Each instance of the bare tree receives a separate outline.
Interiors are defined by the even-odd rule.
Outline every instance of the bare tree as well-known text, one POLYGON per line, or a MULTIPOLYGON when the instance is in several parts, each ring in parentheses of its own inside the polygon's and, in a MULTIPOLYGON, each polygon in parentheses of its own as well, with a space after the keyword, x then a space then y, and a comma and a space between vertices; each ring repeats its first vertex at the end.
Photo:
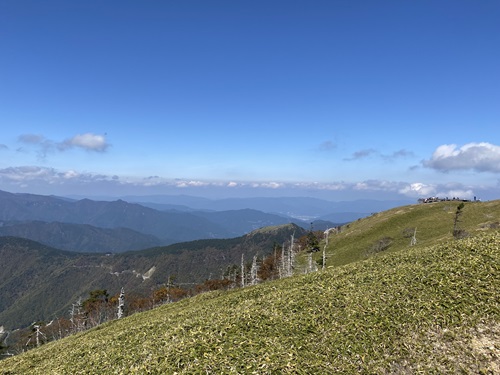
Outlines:
POLYGON ((245 270, 244 259, 244 255, 242 252, 241 261, 241 287, 245 287, 245 270))
POLYGON ((118 300, 118 305, 117 318, 120 319, 122 318, 124 314, 125 296, 124 288, 122 286, 121 291, 118 300))
POLYGON ((74 332, 78 332, 83 330, 85 326, 85 320, 83 312, 82 299, 80 296, 76 302, 72 304, 70 311, 70 315, 71 329, 74 332))
POLYGON ((289 267, 288 272, 288 276, 292 276, 295 263, 294 241, 294 237, 295 233, 294 232, 291 236, 291 239, 289 251, 289 260, 288 265, 289 267))
POLYGON ((325 233, 325 243, 323 247, 322 258, 322 269, 323 271, 326 267, 326 250, 328 246, 329 237, 330 231, 334 228, 330 228, 326 230, 325 229, 324 235, 325 233))
POLYGON ((33 335, 34 336, 35 342, 36 347, 39 347, 41 344, 41 339, 46 339, 46 337, 44 333, 40 331, 41 325, 39 324, 34 324, 33 326, 34 332, 29 338, 25 345, 27 348, 29 344, 33 339, 33 335))
POLYGON ((284 242, 282 246, 282 250, 281 263, 279 269, 279 278, 289 277, 293 275, 294 264, 295 262, 294 239, 294 234, 291 235, 290 245, 287 249, 284 242))
POLYGON ((416 226, 412 237, 410 242, 410 246, 412 246, 416 245, 417 241, 416 236, 417 229, 416 226))
POLYGON ((250 283, 251 285, 255 285, 260 281, 258 277, 259 265, 258 267, 257 260, 257 255, 254 255, 251 267, 250 274, 250 283))
POLYGON ((282 244, 282 245, 280 261, 278 267, 278 275, 279 279, 282 279, 284 277, 285 269, 285 243, 282 244))
POLYGON ((305 273, 317 272, 317 267, 315 263, 313 262, 312 253, 308 253, 307 256, 307 266, 305 270, 305 273))

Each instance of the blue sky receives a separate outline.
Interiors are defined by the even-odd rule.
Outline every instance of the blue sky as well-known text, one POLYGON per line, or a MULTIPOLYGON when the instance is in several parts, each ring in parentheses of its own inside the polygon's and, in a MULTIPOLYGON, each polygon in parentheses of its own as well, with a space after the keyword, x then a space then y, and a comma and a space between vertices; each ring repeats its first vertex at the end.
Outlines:
POLYGON ((414 198, 433 195, 500 199, 500 3, 496 1, 259 1, 47 1, 0 0, 0 190, 48 194, 110 195, 183 194, 210 196, 316 196, 333 200, 368 198, 414 198))

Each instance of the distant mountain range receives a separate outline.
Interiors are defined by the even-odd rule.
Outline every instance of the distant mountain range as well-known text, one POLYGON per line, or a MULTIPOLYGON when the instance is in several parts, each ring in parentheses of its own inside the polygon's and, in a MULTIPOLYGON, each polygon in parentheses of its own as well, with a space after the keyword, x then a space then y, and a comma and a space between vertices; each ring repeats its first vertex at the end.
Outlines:
POLYGON ((86 199, 71 201, 56 197, 27 194, 15 194, 0 192, 0 220, 6 222, 19 221, 17 222, 34 221, 55 222, 75 224, 85 224, 103 228, 128 228, 143 234, 155 236, 163 243, 171 243, 203 238, 221 238, 229 236, 230 232, 204 218, 185 212, 164 212, 121 200, 111 202, 97 201, 86 199))
MULTIPOLYGON (((347 221, 332 221, 336 216, 335 212, 324 218, 305 220, 279 213, 277 209, 303 213, 308 201, 314 202, 317 214, 323 201, 306 198, 285 199, 259 198, 244 200, 233 200, 211 201, 199 198, 181 196, 169 198, 173 202, 178 198, 179 204, 154 203, 130 203, 123 200, 107 201, 96 201, 88 199, 75 200, 67 198, 29 194, 16 194, 0 191, 0 235, 16 236, 34 240, 59 249, 86 252, 120 252, 201 239, 237 237, 261 227, 293 223, 308 229, 313 225, 314 230, 323 230, 367 215, 360 213, 351 213, 347 221), (264 212, 244 205, 268 209, 264 212), (187 207, 184 203, 195 204, 195 208, 187 207)), ((159 200, 158 196, 150 199, 159 200)))
MULTIPOLYGON (((311 197, 267 197, 211 199, 181 195, 156 195, 154 196, 126 196, 121 199, 162 210, 169 209, 184 211, 201 210, 222 211, 229 210, 252 209, 307 221, 319 219, 345 223, 359 218, 368 216, 373 213, 382 211, 392 208, 415 203, 415 200, 391 200, 387 201, 373 200, 360 200, 335 202, 311 197)), ((109 197, 105 200, 117 199, 109 197)))

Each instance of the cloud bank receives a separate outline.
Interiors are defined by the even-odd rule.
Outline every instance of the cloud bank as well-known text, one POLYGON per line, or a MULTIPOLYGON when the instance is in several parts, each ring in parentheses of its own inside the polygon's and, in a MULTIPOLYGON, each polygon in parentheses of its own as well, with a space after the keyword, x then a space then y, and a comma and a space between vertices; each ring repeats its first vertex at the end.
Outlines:
POLYGON ((375 196, 379 199, 415 199, 432 196, 445 197, 458 197, 464 199, 472 199, 476 194, 479 198, 492 199, 497 199, 498 187, 473 187, 459 183, 433 184, 418 182, 410 182, 379 180, 368 180, 356 182, 339 181, 326 183, 322 182, 239 181, 209 181, 186 179, 167 179, 157 176, 133 179, 110 175, 95 174, 70 170, 61 171, 53 168, 36 166, 22 166, 0 169, 0 190, 15 191, 27 191, 32 193, 51 194, 106 194, 113 195, 138 193, 143 194, 188 194, 202 196, 207 193, 218 191, 222 196, 243 194, 258 196, 277 195, 304 196, 319 196, 342 199, 362 199, 375 196))
POLYGON ((453 144, 447 145, 447 144, 439 146, 434 152, 431 158, 422 162, 425 167, 437 170, 443 172, 447 172, 455 170, 471 170, 479 172, 485 172, 500 173, 500 146, 484 142, 480 143, 468 143, 459 148, 457 145, 453 144))

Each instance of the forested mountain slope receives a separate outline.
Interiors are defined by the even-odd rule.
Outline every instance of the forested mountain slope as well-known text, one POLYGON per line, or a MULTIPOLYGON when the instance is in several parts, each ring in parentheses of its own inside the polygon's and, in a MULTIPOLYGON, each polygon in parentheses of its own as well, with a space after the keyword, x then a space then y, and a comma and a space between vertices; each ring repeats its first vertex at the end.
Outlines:
POLYGON ((258 231, 239 237, 228 239, 210 239, 181 243, 138 251, 110 255, 68 252, 50 248, 33 241, 12 237, 0 237, 0 259, 2 260, 0 278, 0 325, 10 329, 25 326, 37 320, 49 320, 57 316, 66 315, 69 308, 78 298, 87 296, 90 291, 97 289, 105 289, 112 295, 118 293, 123 286, 130 293, 149 295, 153 289, 165 284, 169 278, 175 278, 176 282, 190 287, 211 277, 220 278, 228 266, 241 263, 242 254, 248 262, 256 253, 261 257, 272 253, 275 243, 281 244, 293 234, 300 237, 307 231, 293 224, 287 224, 266 232, 258 231))
POLYGON ((24 238, 43 243, 43 244, 63 250, 81 252, 116 253, 147 248, 161 245, 163 242, 153 235, 144 234, 127 228, 102 228, 93 226, 86 224, 77 224, 57 222, 29 221, 25 222, 4 222, 0 229, 0 236, 10 236, 24 238))

